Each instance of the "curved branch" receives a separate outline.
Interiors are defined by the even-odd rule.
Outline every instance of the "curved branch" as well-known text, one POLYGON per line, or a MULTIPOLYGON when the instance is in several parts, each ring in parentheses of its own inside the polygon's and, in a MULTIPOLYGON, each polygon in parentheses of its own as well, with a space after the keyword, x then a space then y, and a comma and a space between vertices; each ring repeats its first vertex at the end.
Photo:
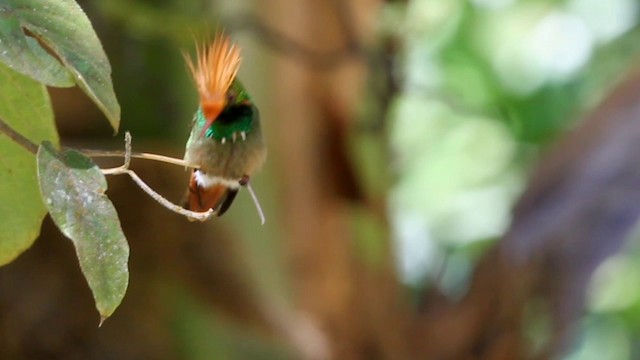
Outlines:
POLYGON ((157 202, 166 208, 174 212, 184 216, 192 220, 205 221, 209 219, 216 213, 212 208, 205 212, 194 212, 183 208, 171 202, 156 192, 150 187, 133 171, 129 169, 131 155, 131 136, 129 132, 125 132, 125 141, 124 164, 119 167, 108 169, 103 169, 102 173, 106 175, 115 175, 126 174, 130 176, 138 186, 157 202))

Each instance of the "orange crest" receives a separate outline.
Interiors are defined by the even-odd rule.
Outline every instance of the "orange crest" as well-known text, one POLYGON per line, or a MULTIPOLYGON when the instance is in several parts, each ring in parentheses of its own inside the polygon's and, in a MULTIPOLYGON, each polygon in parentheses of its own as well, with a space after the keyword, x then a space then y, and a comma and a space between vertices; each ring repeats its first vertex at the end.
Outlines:
POLYGON ((212 43, 207 46, 206 44, 201 47, 196 43, 196 57, 195 64, 189 56, 184 54, 185 59, 195 81, 197 86, 203 113, 209 125, 214 121, 226 105, 227 99, 227 92, 237 74, 241 60, 240 51, 239 47, 232 43, 228 37, 221 33, 215 39, 212 43))

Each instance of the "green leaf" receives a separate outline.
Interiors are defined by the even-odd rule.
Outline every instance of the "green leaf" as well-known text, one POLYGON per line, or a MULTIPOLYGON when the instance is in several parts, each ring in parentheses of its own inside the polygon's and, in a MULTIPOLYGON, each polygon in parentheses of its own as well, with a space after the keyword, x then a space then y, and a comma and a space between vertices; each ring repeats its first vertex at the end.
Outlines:
POLYGON ((123 299, 128 283, 128 271, 127 267, 129 248, 114 207, 105 194, 107 183, 102 171, 88 158, 75 150, 66 150, 58 153, 50 143, 45 142, 40 147, 38 153, 38 177, 42 196, 53 220, 60 229, 74 244, 81 269, 91 289, 99 312, 103 320, 110 316, 123 299))
MULTIPOLYGON (((36 160, 35 156, 4 135, 0 134, 0 220, 0 266, 9 263, 21 253, 30 247, 39 234, 41 223, 46 213, 46 209, 41 199, 38 188, 36 160)), ((57 144, 58 137, 53 119, 53 114, 47 91, 43 85, 6 67, 0 63, 0 119, 35 143, 47 140, 57 144)))
POLYGON ((55 86, 72 86, 74 80, 106 115, 113 128, 117 131, 120 120, 120 108, 113 89, 110 64, 100 42, 84 12, 74 0, 3 0, 0 4, 0 60, 13 69, 45 84, 55 86), (47 53, 34 38, 29 35, 32 35, 50 48, 60 60, 62 64, 55 58, 47 53))
POLYGON ((19 22, 17 18, 7 16, 5 9, 1 7, 7 5, 0 5, 0 45, 2 45, 2 51, 0 51, 0 60, 13 69, 23 74, 31 76, 32 78, 50 86, 65 87, 76 85, 70 72, 54 57, 48 54, 35 39, 27 36, 22 32, 19 22))

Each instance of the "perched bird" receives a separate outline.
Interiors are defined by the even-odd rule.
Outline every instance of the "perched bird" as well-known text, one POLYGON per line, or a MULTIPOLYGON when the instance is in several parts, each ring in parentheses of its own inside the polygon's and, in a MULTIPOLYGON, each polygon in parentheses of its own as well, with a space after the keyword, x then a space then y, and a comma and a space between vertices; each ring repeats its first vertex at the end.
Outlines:
POLYGON ((190 210, 200 212, 214 209, 219 217, 228 210, 241 186, 247 184, 250 178, 263 164, 266 158, 266 149, 262 135, 258 111, 242 84, 236 78, 241 61, 240 48, 223 34, 219 34, 211 44, 202 46, 196 45, 196 57, 195 62, 185 53, 185 59, 196 84, 199 96, 199 106, 194 116, 191 133, 187 142, 184 160, 187 165, 197 167, 192 172, 184 207, 190 210))

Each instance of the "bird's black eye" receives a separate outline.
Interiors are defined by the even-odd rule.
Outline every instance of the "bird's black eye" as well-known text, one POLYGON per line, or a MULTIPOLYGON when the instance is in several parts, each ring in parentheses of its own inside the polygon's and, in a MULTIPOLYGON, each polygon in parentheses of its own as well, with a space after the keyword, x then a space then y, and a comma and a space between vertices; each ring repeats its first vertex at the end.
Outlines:
POLYGON ((231 91, 227 93, 227 102, 231 104, 233 104, 234 103, 236 99, 236 95, 235 92, 231 91))

